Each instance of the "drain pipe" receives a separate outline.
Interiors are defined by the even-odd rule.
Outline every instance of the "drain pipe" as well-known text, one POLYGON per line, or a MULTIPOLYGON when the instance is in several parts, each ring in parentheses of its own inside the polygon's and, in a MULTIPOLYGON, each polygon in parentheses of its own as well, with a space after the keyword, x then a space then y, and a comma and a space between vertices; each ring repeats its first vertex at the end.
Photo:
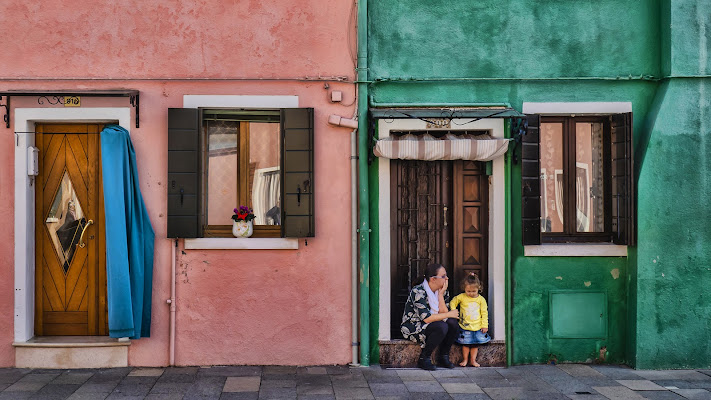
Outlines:
POLYGON ((356 135, 357 129, 353 129, 350 134, 351 144, 351 236, 351 302, 352 337, 351 341, 352 353, 352 365, 358 365, 358 290, 358 235, 357 231, 358 223, 358 179, 357 170, 358 166, 357 161, 357 137, 356 135))
POLYGON ((169 366, 175 366, 175 327, 176 307, 175 303, 176 295, 176 257, 178 245, 178 238, 175 239, 175 244, 172 248, 171 277, 171 292, 170 297, 167 301, 170 307, 170 320, 169 324, 170 328, 169 339, 169 366))
POLYGON ((369 253, 370 229, 369 220, 368 155, 370 150, 368 146, 368 102, 367 83, 368 75, 367 70, 368 66, 367 53, 367 17, 368 13, 367 0, 358 0, 358 18, 357 28, 358 50, 357 73, 358 95, 358 154, 359 198, 359 241, 360 281, 359 285, 360 299, 360 364, 364 366, 370 366, 370 328, 369 324, 370 316, 369 304, 370 300, 369 291, 369 264, 370 260, 369 253))

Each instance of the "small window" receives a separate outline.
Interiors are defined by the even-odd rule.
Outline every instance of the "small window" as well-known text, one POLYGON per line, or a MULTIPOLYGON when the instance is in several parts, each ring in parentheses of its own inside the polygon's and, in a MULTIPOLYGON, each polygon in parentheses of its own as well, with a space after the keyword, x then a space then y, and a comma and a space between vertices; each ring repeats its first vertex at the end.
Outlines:
POLYGON ((610 154, 609 150, 610 136, 609 120, 602 117, 551 117, 541 119, 540 133, 541 203, 541 230, 544 242, 577 241, 611 241, 611 227, 610 154))
POLYGON ((313 108, 300 108, 265 110, 175 108, 168 111, 168 238, 231 237, 233 209, 241 205, 251 207, 256 217, 253 237, 313 237, 315 232, 314 191, 314 149, 313 108))
POLYGON ((632 144, 632 114, 628 113, 599 116, 547 116, 529 115, 526 120, 527 132, 522 139, 522 206, 523 240, 524 245, 547 243, 602 242, 630 245, 635 243, 635 222, 632 144))

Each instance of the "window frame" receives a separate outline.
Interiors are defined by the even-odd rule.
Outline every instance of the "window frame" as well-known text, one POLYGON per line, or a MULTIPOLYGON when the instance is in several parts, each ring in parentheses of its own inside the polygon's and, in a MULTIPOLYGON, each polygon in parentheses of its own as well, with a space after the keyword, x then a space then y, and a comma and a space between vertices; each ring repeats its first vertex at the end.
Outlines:
MULTIPOLYGON (((212 115, 220 115, 219 111, 228 111, 232 108, 210 108, 201 109, 200 131, 202 148, 202 157, 201 168, 203 187, 200 201, 202 220, 202 230, 204 238, 232 237, 232 225, 211 225, 207 223, 209 215, 208 202, 209 186, 209 135, 206 115, 213 111, 212 115)), ((277 114, 275 119, 270 119, 263 121, 257 121, 253 118, 257 115, 255 110, 255 114, 241 113, 235 118, 239 125, 237 143, 237 162, 235 166, 237 178, 237 201, 238 205, 250 204, 249 172, 250 168, 249 162, 250 130, 250 122, 276 123, 281 131, 281 120, 277 114)), ((281 225, 264 225, 254 224, 252 238, 277 238, 282 237, 282 230, 281 225)), ((280 153, 279 162, 279 170, 283 168, 283 160, 280 153)), ((274 111, 278 114, 280 110, 259 110, 263 111, 274 111)), ((281 154, 281 133, 279 138, 281 154)))
POLYGON ((563 232, 541 232, 541 243, 609 243, 613 241, 612 222, 612 190, 611 145, 611 115, 593 115, 587 114, 585 115, 540 115, 541 130, 545 123, 562 123, 563 127, 563 175, 564 179, 563 198, 563 232), (576 123, 602 123, 603 129, 603 188, 604 198, 603 202, 604 232, 576 232, 577 217, 576 194, 577 189, 575 175, 570 171, 576 171, 576 123))

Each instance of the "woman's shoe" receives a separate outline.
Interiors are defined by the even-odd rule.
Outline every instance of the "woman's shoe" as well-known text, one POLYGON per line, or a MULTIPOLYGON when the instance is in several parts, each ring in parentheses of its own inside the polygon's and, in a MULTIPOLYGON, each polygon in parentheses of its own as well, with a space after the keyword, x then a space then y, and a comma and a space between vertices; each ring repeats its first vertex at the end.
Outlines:
POLYGON ((441 355, 438 359, 437 364, 442 367, 450 369, 452 369, 456 366, 450 361, 449 355, 441 355))
POLYGON ((418 360, 417 366, 423 370, 432 371, 436 370, 436 367, 432 364, 431 359, 430 357, 420 357, 418 360))

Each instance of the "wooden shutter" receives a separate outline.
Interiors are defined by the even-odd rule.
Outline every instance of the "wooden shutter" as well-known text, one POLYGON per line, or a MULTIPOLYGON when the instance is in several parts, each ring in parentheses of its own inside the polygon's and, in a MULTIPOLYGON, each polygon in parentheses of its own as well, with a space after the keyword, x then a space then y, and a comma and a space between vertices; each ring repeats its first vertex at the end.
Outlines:
POLYGON ((635 202, 633 172, 632 122, 632 112, 624 114, 616 114, 611 117, 611 179, 612 209, 611 216, 612 220, 613 242, 617 244, 628 245, 636 245, 635 224, 635 202))
POLYGON ((168 216, 167 237, 172 238, 194 238, 202 236, 202 229, 199 212, 200 196, 200 118, 198 109, 180 108, 168 108, 168 197, 167 212, 168 216))
POLYGON ((282 206, 282 232, 284 237, 313 237, 315 233, 314 194, 314 157, 313 153, 314 137, 313 108, 281 109, 281 128, 282 152, 281 156, 282 166, 281 186, 282 206))
POLYGON ((521 154, 522 170, 522 240, 524 245, 536 245, 541 243, 541 229, 540 216, 541 212, 540 195, 540 137, 539 133, 540 121, 540 115, 526 115, 527 123, 527 129, 526 133, 522 138, 522 150, 521 154))

